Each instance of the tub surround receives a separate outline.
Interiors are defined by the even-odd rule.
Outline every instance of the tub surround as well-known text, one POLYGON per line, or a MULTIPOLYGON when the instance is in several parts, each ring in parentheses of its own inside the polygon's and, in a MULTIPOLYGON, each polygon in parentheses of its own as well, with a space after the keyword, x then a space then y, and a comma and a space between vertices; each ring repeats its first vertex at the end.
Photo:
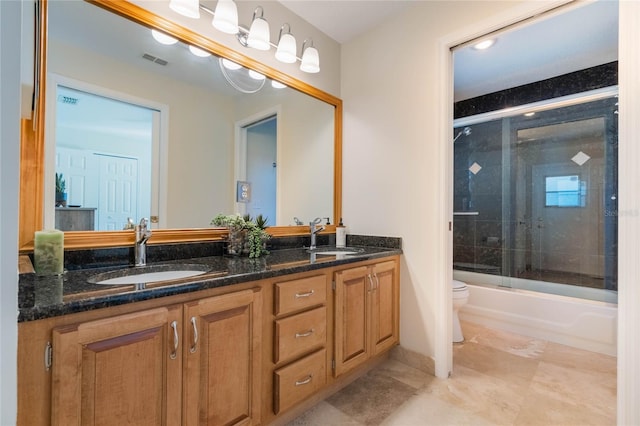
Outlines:
MULTIPOLYGON (((151 284, 144 289, 136 290, 134 285, 109 285, 91 284, 87 280, 99 273, 120 269, 125 273, 131 249, 127 248, 69 251, 65 253, 65 274, 59 277, 38 277, 32 272, 21 273, 19 280, 19 322, 30 321, 135 302, 269 278, 394 255, 401 253, 401 238, 358 236, 349 236, 347 246, 362 248, 361 252, 349 256, 319 255, 314 258, 303 248, 305 237, 274 238, 270 243, 271 254, 257 259, 224 255, 224 243, 175 244, 148 247, 149 265, 161 263, 175 266, 177 271, 184 263, 205 265, 210 268, 209 272, 195 277, 151 284), (281 248, 295 244, 297 248, 281 248)), ((320 245, 330 245, 330 236, 319 236, 320 245)), ((29 269, 23 261, 21 270, 29 269)))
POLYGON ((493 288, 482 285, 475 285, 472 278, 465 275, 464 280, 467 284, 470 294, 468 303, 460 309, 460 319, 472 322, 497 330, 507 331, 537 338, 585 350, 613 356, 617 355, 617 339, 616 330, 618 313, 616 305, 608 303, 516 289, 493 288))

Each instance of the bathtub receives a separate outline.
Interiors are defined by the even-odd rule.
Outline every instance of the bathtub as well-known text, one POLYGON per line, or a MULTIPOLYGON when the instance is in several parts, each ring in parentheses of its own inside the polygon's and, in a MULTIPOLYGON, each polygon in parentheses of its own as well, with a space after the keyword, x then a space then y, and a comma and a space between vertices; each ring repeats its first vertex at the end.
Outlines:
POLYGON ((508 331, 586 350, 616 356, 617 350, 617 308, 615 291, 595 290, 601 293, 600 300, 591 300, 563 294, 553 294, 530 290, 535 285, 566 293, 570 290, 593 292, 594 290, 572 286, 527 280, 523 283, 516 282, 512 285, 524 288, 515 288, 501 287, 496 284, 505 277, 454 270, 454 278, 467 283, 470 294, 468 303, 459 310, 460 319, 486 326, 490 328, 508 331))

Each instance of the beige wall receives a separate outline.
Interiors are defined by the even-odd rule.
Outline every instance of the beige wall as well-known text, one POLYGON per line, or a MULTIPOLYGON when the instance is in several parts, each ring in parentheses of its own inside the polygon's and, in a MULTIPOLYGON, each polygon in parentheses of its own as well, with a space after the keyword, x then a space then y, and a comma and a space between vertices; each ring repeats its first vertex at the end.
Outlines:
POLYGON ((439 223, 441 205, 438 193, 446 183, 442 181, 443 166, 438 158, 438 121, 446 107, 438 102, 440 86, 444 84, 440 74, 439 43, 442 38, 501 13, 506 9, 519 6, 519 2, 468 2, 426 1, 413 4, 400 14, 361 37, 343 46, 341 91, 344 104, 344 161, 343 216, 350 233, 402 236, 404 250, 401 289, 401 346, 434 358, 436 328, 445 326, 436 314, 438 307, 437 286, 441 286, 438 270, 439 230, 447 226, 446 222, 439 223))
POLYGON ((272 109, 276 105, 279 109, 279 116, 278 175, 278 221, 276 225, 281 226, 295 225, 293 218, 297 217, 306 223, 317 217, 330 217, 331 224, 337 222, 333 217, 334 107, 297 91, 289 91, 285 94, 277 92, 270 96, 266 95, 259 98, 243 98, 236 102, 236 119, 240 121, 272 109))

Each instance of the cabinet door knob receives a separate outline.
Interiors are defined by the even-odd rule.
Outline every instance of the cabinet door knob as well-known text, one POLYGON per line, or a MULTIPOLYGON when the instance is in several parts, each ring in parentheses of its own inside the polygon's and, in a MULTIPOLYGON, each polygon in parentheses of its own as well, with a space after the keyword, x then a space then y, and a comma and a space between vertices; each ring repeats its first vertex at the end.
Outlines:
POLYGON ((170 325, 173 329, 174 345, 172 353, 170 354, 170 358, 172 359, 176 359, 177 357, 177 352, 179 343, 179 339, 177 327, 177 321, 173 320, 170 325))
POLYGON ((197 327, 196 318, 195 317, 191 317, 190 321, 192 325, 193 329, 193 335, 194 335, 192 347, 191 345, 190 349, 190 353, 194 353, 197 351, 198 335, 198 331, 197 327))

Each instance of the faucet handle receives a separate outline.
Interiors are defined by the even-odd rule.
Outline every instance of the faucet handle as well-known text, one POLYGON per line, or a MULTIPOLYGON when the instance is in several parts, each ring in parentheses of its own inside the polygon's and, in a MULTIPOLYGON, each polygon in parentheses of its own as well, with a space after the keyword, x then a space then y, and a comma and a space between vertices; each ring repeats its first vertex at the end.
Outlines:
POLYGON ((141 218, 139 225, 142 230, 146 230, 149 222, 148 218, 141 218))
POLYGON ((312 226, 320 224, 322 222, 322 218, 318 217, 316 218, 312 221, 310 222, 310 226, 312 226))

